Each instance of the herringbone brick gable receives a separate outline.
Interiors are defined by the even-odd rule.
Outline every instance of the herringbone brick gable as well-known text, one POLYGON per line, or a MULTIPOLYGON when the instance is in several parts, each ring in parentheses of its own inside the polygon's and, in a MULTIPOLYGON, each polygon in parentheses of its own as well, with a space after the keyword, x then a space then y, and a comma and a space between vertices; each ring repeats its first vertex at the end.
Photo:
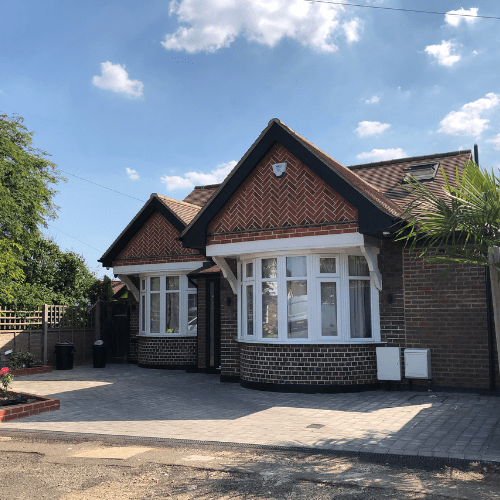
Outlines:
POLYGON ((171 225, 160 213, 155 211, 147 221, 128 243, 116 258, 116 261, 163 256, 194 255, 199 253, 195 250, 182 247, 182 243, 176 239, 180 236, 180 232, 171 225))
POLYGON ((263 159, 233 195, 209 225, 208 233, 212 235, 225 232, 250 230, 333 222, 357 221, 358 215, 357 210, 280 144, 275 144, 271 150, 263 159), (287 169, 284 177, 276 179, 271 165, 287 161, 287 169))

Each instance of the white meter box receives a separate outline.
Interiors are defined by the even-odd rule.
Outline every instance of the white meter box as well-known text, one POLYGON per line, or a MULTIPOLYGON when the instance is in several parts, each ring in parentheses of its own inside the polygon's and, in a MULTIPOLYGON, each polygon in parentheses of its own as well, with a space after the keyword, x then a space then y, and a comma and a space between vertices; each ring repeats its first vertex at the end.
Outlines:
POLYGON ((404 353, 405 371, 405 378, 427 379, 432 379, 431 370, 431 353, 430 349, 405 349, 404 353))
POLYGON ((376 347, 377 367, 377 376, 378 380, 395 381, 401 380, 401 348, 397 347, 376 347))

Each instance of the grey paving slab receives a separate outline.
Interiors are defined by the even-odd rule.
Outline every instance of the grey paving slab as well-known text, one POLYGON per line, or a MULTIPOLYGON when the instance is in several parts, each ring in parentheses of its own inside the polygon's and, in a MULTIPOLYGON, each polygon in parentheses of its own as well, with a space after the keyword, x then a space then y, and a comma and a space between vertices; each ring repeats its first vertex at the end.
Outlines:
POLYGON ((201 441, 299 447, 353 451, 500 461, 500 397, 469 394, 392 392, 379 391, 347 394, 295 394, 262 392, 243 388, 238 384, 220 383, 218 375, 140 368, 135 365, 108 365, 103 369, 95 369, 87 365, 70 370, 17 378, 12 386, 14 390, 60 398, 61 410, 0 424, 0 430, 20 430, 102 434, 201 441))

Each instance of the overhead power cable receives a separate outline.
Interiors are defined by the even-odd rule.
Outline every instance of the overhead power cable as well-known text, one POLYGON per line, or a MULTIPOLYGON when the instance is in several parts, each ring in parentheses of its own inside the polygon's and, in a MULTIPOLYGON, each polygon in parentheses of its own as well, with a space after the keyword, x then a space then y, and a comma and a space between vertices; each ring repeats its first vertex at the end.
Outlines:
POLYGON ((495 19, 499 21, 500 17, 469 14, 460 13, 454 12, 443 12, 431 11, 412 9, 402 8, 388 7, 360 4, 351 3, 329 0, 304 0, 313 3, 321 3, 338 5, 345 6, 351 6, 355 7, 377 9, 381 10, 398 11, 416 13, 430 14, 435 15, 446 15, 464 17, 468 17, 486 19, 495 19))
POLYGON ((74 174, 61 169, 59 169, 60 171, 64 173, 72 176, 84 181, 95 185, 100 187, 111 191, 144 203, 147 201, 143 200, 142 200, 127 194, 121 192, 116 190, 102 185, 84 178, 74 174))
POLYGON ((99 252, 103 251, 101 250, 100 250, 79 239, 61 230, 50 224, 46 224, 50 227, 68 236, 85 245, 99 252))

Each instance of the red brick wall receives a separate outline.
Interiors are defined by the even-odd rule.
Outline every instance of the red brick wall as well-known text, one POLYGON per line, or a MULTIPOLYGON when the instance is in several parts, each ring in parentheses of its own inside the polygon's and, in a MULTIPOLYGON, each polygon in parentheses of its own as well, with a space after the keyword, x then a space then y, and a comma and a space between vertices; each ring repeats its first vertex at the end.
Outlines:
POLYGON ((273 384, 296 384, 319 385, 335 384, 340 385, 374 384, 378 382, 376 376, 376 364, 375 345, 296 345, 282 344, 278 345, 266 344, 241 344, 241 379, 246 381, 273 384))
POLYGON ((207 320, 206 313, 206 280, 201 278, 197 280, 198 287, 197 291, 198 303, 198 312, 197 335, 198 364, 198 368, 202 369, 206 368, 206 324, 207 320))
POLYGON ((380 316, 381 338, 382 342, 387 342, 387 347, 405 347, 405 330, 403 272, 403 247, 399 244, 384 240, 382 243, 382 248, 378 257, 378 263, 379 269, 382 275, 382 290, 380 293, 380 316))
POLYGON ((183 248, 181 242, 176 239, 181 235, 159 212, 154 212, 143 226, 128 243, 126 247, 122 250, 113 263, 113 266, 167 263, 181 262, 197 260, 205 260, 203 256, 197 251, 192 249, 183 248))
POLYGON ((346 232, 357 232, 358 211, 317 176, 305 165, 292 155, 281 144, 275 144, 271 150, 257 166, 208 226, 207 244, 226 243, 288 237, 308 236, 328 234, 340 234, 346 232), (272 170, 272 163, 287 162, 287 170, 284 177, 277 179, 272 170), (260 232, 245 232, 245 230, 273 228, 285 226, 306 226, 312 224, 325 224, 308 227, 269 230, 260 232), (351 223, 339 224, 340 221, 357 221, 351 223), (237 231, 237 234, 218 234, 237 231))
MULTIPOLYGON (((224 376, 236 377, 240 375, 240 344, 237 340, 237 296, 233 293, 228 281, 221 276, 220 285, 220 292, 221 312, 220 316, 221 328, 221 375, 224 376), (228 303, 229 298, 230 304, 228 303)), ((236 262, 228 259, 228 262, 236 275, 236 262)))
POLYGON ((489 388, 488 351, 485 271, 484 267, 474 267, 458 266, 445 275, 446 265, 427 265, 419 258, 405 249, 404 253, 405 313, 407 348, 431 348, 432 375, 436 386, 489 388))
POLYGON ((138 337, 138 362, 140 366, 164 367, 187 366, 195 366, 197 359, 197 342, 196 337, 138 337))

